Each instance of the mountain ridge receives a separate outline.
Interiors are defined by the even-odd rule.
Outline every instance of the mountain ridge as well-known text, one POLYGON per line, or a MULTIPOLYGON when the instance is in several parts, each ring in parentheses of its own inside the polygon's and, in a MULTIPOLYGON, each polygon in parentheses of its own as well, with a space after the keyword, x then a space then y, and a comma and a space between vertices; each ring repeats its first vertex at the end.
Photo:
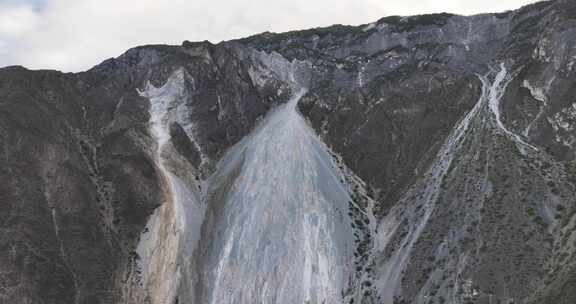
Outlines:
MULTIPOLYGON (((264 34, 218 43, 184 41, 180 46, 153 45, 133 48, 84 72, 71 73, 10 67, 0 69, 0 173, 0 198, 5 202, 0 209, 0 303, 201 303, 225 299, 233 304, 255 301, 258 289, 272 301, 288 298, 278 286, 265 286, 266 278, 276 282, 271 269, 257 262, 269 258, 264 252, 289 252, 310 264, 301 270, 309 285, 300 287, 298 280, 279 283, 302 301, 334 300, 335 290, 341 288, 342 302, 367 303, 572 303, 574 299, 576 214, 574 176, 576 113, 574 107, 576 48, 576 4, 569 0, 540 2, 506 13, 465 16, 442 14, 400 18, 390 16, 368 25, 331 27, 275 34, 264 34), (235 254, 251 253, 255 269, 268 269, 259 274, 237 265, 237 258, 228 252, 235 234, 250 229, 232 216, 229 208, 241 208, 238 214, 251 214, 272 200, 267 175, 288 183, 290 175, 276 174, 275 161, 259 167, 255 159, 282 145, 281 139, 308 144, 292 145, 313 153, 299 159, 282 149, 269 158, 284 160, 294 176, 305 176, 302 189, 323 189, 326 176, 337 176, 347 193, 311 191, 319 201, 339 202, 287 217, 271 212, 241 238, 263 247, 262 252, 241 246, 235 254), (353 247, 351 254, 330 253, 330 261, 345 260, 354 267, 326 264, 306 250, 329 245, 293 228, 289 247, 265 234, 297 219, 311 232, 325 215, 319 211, 337 214, 352 235, 341 242, 353 247), (305 128, 291 118, 286 127, 263 127, 264 123, 302 88, 308 89, 295 106, 318 139, 300 141, 286 130, 305 128), (339 284, 317 281, 312 269, 322 269, 337 274, 339 284), (237 298, 208 288, 224 282, 237 298), (270 139, 253 133, 262 129, 280 132, 270 139), (261 138, 249 147, 241 146, 251 137, 261 138), (314 294, 312 286, 324 286, 326 292, 314 294), (240 283, 234 270, 247 274, 240 283)), ((315 200, 293 198, 296 194, 280 192, 276 196, 286 204, 275 209, 306 210, 315 200)), ((329 222, 321 221, 320 227, 332 227, 329 222)), ((329 231, 326 240, 338 239, 329 231)))

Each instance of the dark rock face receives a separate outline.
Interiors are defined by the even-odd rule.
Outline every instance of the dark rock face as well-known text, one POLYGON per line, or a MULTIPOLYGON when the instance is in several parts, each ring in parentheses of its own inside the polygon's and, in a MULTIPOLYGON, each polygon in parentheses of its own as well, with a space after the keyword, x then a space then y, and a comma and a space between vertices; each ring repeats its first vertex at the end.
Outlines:
MULTIPOLYGON (((350 211, 357 234, 354 282, 342 292, 343 302, 369 303, 573 303, 576 299, 575 217, 576 143, 576 4, 569 0, 556 0, 534 4, 512 12, 465 17, 447 14, 385 18, 364 26, 339 26, 278 34, 267 33, 214 45, 207 42, 185 42, 180 46, 139 46, 84 73, 70 74, 13 67, 0 69, 0 224, 0 303, 158 303, 173 296, 161 287, 142 284, 138 247, 154 212, 178 198, 169 189, 169 173, 190 184, 208 211, 197 230, 204 245, 196 246, 187 269, 191 274, 176 287, 180 304, 198 299, 192 290, 202 290, 202 264, 207 257, 214 223, 223 222, 219 217, 242 166, 227 173, 218 172, 218 163, 230 149, 248 135, 273 106, 284 103, 298 85, 308 88, 297 108, 332 152, 346 178, 355 205, 350 211), (155 104, 143 92, 169 85, 175 78, 179 85, 162 117, 171 143, 164 149, 151 129, 155 104), (221 179, 217 186, 209 184, 215 171, 221 179)), ((164 212, 168 222, 177 216, 164 212)))

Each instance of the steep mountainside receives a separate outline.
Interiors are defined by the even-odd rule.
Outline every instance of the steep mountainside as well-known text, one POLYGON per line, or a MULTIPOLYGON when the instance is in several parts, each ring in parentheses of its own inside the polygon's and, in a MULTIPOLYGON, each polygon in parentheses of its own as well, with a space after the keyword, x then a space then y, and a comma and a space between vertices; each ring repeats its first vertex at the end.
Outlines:
POLYGON ((153 45, 134 48, 85 72, 74 74, 9 67, 0 70, 0 303, 151 303, 489 303, 572 304, 576 299, 576 1, 552 0, 505 13, 464 16, 445 14, 386 18, 360 26, 336 26, 278 34, 267 33, 214 45, 208 42, 185 42, 180 46, 153 45))

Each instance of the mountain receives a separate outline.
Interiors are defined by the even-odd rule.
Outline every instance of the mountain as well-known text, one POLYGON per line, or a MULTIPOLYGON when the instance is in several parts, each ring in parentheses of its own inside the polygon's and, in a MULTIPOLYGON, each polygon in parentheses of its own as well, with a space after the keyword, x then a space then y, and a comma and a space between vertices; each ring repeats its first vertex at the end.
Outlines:
POLYGON ((0 303, 28 304, 189 303, 482 303, 573 304, 576 300, 576 1, 551 0, 504 13, 467 16, 440 14, 404 17, 390 16, 362 26, 341 25, 284 33, 266 33, 217 44, 187 41, 178 46, 156 45, 136 47, 85 72, 30 71, 22 67, 0 68, 0 303))

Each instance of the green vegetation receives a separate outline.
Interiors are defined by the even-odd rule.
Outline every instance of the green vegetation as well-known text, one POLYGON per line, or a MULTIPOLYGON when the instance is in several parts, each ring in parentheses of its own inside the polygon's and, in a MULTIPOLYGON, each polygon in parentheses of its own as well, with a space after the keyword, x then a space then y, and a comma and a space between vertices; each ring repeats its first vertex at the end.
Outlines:
POLYGON ((573 160, 566 163, 565 168, 566 174, 567 174, 569 179, 574 183, 576 183, 576 160, 573 160))
POLYGON ((321 27, 303 30, 299 30, 279 33, 266 32, 237 40, 244 43, 261 43, 265 41, 267 43, 281 43, 290 39, 308 39, 315 35, 321 38, 330 35, 337 37, 345 36, 351 34, 361 35, 365 33, 360 26, 340 25, 339 24, 326 27, 321 27))
POLYGON ((377 23, 385 23, 396 26, 399 32, 412 30, 415 26, 424 26, 433 25, 442 26, 446 24, 448 19, 454 15, 446 13, 441 13, 439 14, 428 14, 402 18, 404 17, 398 16, 390 16, 380 19, 377 23))
POLYGON ((532 217, 536 215, 536 213, 534 209, 535 208, 529 207, 526 210, 526 211, 528 214, 528 215, 532 217))

